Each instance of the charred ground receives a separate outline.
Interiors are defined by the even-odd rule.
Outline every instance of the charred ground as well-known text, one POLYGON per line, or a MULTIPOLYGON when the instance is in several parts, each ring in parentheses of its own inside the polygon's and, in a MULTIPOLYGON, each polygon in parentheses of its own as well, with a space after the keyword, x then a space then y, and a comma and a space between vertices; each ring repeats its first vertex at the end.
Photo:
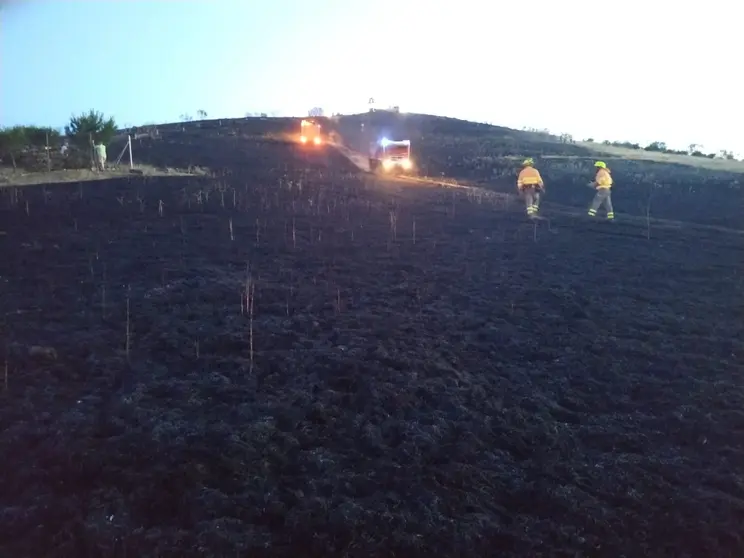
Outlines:
MULTIPOLYGON (((422 175, 453 178, 500 193, 514 193, 514 178, 523 157, 532 156, 548 184, 546 203, 584 209, 592 193, 585 186, 594 174, 593 162, 599 159, 605 160, 612 170, 615 181, 614 198, 617 212, 628 215, 679 221, 744 230, 744 165, 691 157, 677 157, 688 164, 633 159, 604 153, 599 143, 593 150, 582 144, 562 143, 550 136, 468 121, 417 114, 396 114, 380 110, 374 113, 320 119, 325 129, 339 133, 347 146, 362 153, 367 153, 370 142, 382 136, 413 140, 413 156, 422 175)), ((282 118, 263 119, 251 118, 238 120, 210 121, 162 126, 164 141, 143 140, 135 147, 147 163, 156 164, 174 155, 174 150, 162 150, 163 142, 185 147, 178 151, 177 159, 182 164, 222 165, 226 159, 214 160, 219 153, 218 149, 202 150, 199 146, 207 139, 215 145, 220 144, 224 153, 232 153, 235 161, 243 160, 246 145, 263 136, 286 137, 297 133, 298 119, 282 118)))
POLYGON ((10 556, 462 556, 740 556, 744 548, 739 526, 744 518, 744 414, 742 322, 735 308, 741 293, 742 236, 688 227, 646 229, 621 220, 611 228, 560 215, 535 227, 524 222, 518 203, 498 194, 384 184, 357 174, 331 151, 309 156, 277 142, 217 137, 202 142, 196 134, 140 146, 140 153, 161 164, 212 166, 215 177, 132 178, 93 183, 0 190, 2 336, 6 340, 0 428, 0 554, 10 556))
POLYGON ((424 174, 435 177, 454 177, 498 192, 513 193, 515 177, 522 159, 533 156, 547 184, 547 202, 584 209, 591 194, 585 186, 594 176, 593 164, 598 158, 606 161, 612 170, 615 186, 613 195, 615 210, 627 215, 645 216, 648 211, 653 217, 740 229, 744 228, 744 162, 716 169, 704 168, 695 165, 713 164, 709 160, 690 157, 677 159, 690 164, 638 160, 602 153, 600 144, 591 149, 584 145, 560 142, 550 136, 462 120, 415 114, 397 115, 382 111, 377 113, 341 117, 337 123, 332 122, 353 145, 363 148, 369 139, 387 133, 412 139, 416 163, 424 174))

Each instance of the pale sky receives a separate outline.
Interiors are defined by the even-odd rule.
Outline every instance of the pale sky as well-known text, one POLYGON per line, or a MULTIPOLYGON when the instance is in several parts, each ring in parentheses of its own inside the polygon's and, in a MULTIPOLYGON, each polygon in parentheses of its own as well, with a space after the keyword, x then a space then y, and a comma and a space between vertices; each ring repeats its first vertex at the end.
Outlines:
POLYGON ((705 2, 568 0, 505 1, 467 0, 439 3, 432 0, 29 0, 4 3, 0 17, 0 125, 32 124, 62 127, 72 114, 94 109, 115 117, 119 125, 174 121, 203 108, 210 117, 240 117, 251 111, 303 116, 314 105, 329 113, 364 111, 371 96, 381 105, 399 105, 403 111, 437 114, 520 128, 527 126, 599 140, 666 141, 670 147, 685 148, 691 143, 702 144, 708 152, 725 148, 744 155, 744 90, 741 79, 742 53, 739 8, 735 1, 709 0, 705 2))

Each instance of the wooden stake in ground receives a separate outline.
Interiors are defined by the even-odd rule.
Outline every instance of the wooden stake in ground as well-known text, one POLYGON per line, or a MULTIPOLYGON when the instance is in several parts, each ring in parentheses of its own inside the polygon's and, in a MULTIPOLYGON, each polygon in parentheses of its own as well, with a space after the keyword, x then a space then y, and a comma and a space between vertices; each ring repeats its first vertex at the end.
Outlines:
POLYGON ((131 286, 128 286, 127 290, 126 305, 126 331, 125 350, 125 354, 128 362, 130 360, 131 338, 130 311, 130 298, 131 286))
POLYGON ((106 265, 104 262, 103 267, 102 275, 101 294, 101 305, 102 317, 105 317, 106 313, 106 265))
POLYGON ((246 282, 246 306, 249 317, 249 342, 250 364, 250 371, 252 374, 254 366, 254 330, 253 326, 254 316, 255 286, 255 284, 250 275, 246 282))
POLYGON ((646 213, 646 234, 647 240, 650 240, 651 234, 650 212, 652 195, 653 193, 653 185, 649 187, 649 191, 646 208, 645 215, 646 213))

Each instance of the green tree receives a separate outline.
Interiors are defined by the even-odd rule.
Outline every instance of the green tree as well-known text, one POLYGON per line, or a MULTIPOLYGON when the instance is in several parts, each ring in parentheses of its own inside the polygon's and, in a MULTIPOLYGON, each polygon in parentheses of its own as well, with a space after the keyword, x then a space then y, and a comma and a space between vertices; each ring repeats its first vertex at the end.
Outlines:
POLYGON ((102 113, 95 111, 91 109, 87 114, 82 114, 77 116, 73 115, 70 120, 69 124, 65 127, 65 133, 72 143, 82 147, 88 146, 91 138, 95 142, 102 142, 104 145, 109 144, 116 132, 116 125, 113 117, 106 119, 102 113))
POLYGON ((646 151, 663 152, 667 150, 667 146, 665 142, 657 141, 655 141, 650 144, 643 149, 646 151))
POLYGON ((38 147, 42 148, 46 147, 47 143, 51 146, 55 146, 59 144, 61 139, 61 133, 57 130, 50 127, 26 126, 25 129, 25 135, 26 141, 29 146, 38 147))
POLYGON ((13 126, 15 127, 5 128, 0 130, 0 157, 10 157, 14 169, 17 169, 16 157, 27 144, 26 128, 22 126, 13 126))
POLYGON ((735 158, 733 152, 732 152, 728 150, 721 150, 720 153, 720 157, 729 160, 734 160, 735 158))

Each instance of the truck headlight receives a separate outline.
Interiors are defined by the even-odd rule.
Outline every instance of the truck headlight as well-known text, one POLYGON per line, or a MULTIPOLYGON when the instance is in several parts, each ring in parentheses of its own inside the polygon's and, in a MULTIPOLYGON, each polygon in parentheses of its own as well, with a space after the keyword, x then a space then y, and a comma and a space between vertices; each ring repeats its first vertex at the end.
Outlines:
POLYGON ((412 163, 410 159, 404 159, 401 164, 401 165, 404 169, 408 170, 412 168, 412 163))

